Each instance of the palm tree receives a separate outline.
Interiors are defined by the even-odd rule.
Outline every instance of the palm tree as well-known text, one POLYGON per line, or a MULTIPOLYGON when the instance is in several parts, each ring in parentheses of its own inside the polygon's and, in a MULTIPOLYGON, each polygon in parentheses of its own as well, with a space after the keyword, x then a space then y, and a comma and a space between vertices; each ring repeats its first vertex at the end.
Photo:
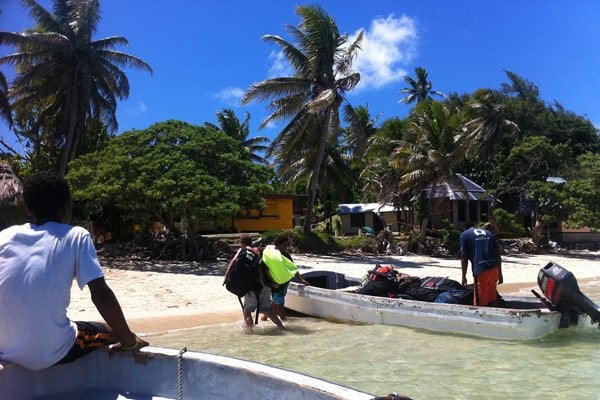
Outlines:
POLYGON ((398 205, 402 203, 402 194, 398 189, 398 184, 401 174, 398 169, 389 167, 390 156, 398 145, 404 136, 408 123, 407 119, 392 118, 384 121, 379 129, 369 139, 365 158, 367 163, 360 174, 361 181, 363 185, 362 189, 363 197, 368 200, 373 201, 380 201, 391 202, 398 205))
POLYGON ((514 122, 506 119, 506 112, 505 105, 498 99, 498 95, 493 91, 485 89, 481 89, 474 93, 471 100, 468 104, 468 109, 469 113, 472 118, 466 126, 470 131, 470 138, 478 142, 479 146, 478 154, 480 161, 485 161, 489 159, 497 149, 503 136, 506 134, 514 139, 519 130, 518 125, 514 122))
POLYGON ((431 95, 437 95, 435 96, 446 97, 442 92, 432 90, 432 83, 427 80, 428 74, 426 70, 421 67, 415 68, 416 80, 408 76, 403 77, 405 81, 411 87, 405 88, 400 93, 406 95, 400 102, 407 104, 417 103, 427 100, 433 100, 431 95))
POLYGON ((0 32, 0 43, 17 47, 17 52, 0 58, 0 62, 15 65, 19 71, 10 94, 14 108, 26 109, 45 104, 39 119, 54 121, 50 124, 58 132, 65 132, 62 142, 63 146, 59 170, 62 175, 66 172, 68 162, 75 157, 80 137, 85 131, 85 124, 88 117, 100 118, 112 132, 117 129, 116 111, 117 99, 127 98, 129 94, 129 82, 121 67, 136 67, 152 73, 151 67, 141 59, 114 49, 115 46, 129 44, 125 38, 116 36, 95 40, 91 39, 100 19, 99 0, 53 0, 54 15, 34 0, 22 0, 36 23, 35 30, 18 33, 12 32, 0 32))
POLYGON ((362 31, 353 43, 347 44, 347 35, 341 35, 334 20, 318 5, 303 7, 297 6, 296 11, 302 20, 298 26, 286 26, 296 45, 274 35, 265 35, 263 39, 278 45, 294 71, 293 76, 269 79, 252 85, 246 92, 242 100, 244 104, 254 100, 270 101, 268 108, 273 112, 262 122, 261 128, 270 122, 280 120, 289 121, 271 144, 268 155, 272 157, 278 162, 284 161, 290 154, 301 155, 305 149, 315 153, 308 193, 308 205, 304 223, 304 232, 310 231, 320 172, 328 143, 335 143, 340 134, 339 108, 345 100, 343 94, 356 86, 360 80, 360 75, 351 69, 352 61, 358 51, 363 37, 362 31), (318 138, 315 148, 306 149, 306 146, 315 142, 306 138, 313 134, 318 138))
POLYGON ((8 86, 7 81, 3 73, 0 71, 0 117, 2 117, 8 122, 9 126, 12 124, 12 120, 11 109, 8 99, 8 86))
POLYGON ((0 70, 0 117, 2 117, 8 122, 9 126, 12 125, 12 117, 11 110, 7 95, 8 95, 8 86, 6 78, 4 74, 0 70))
MULTIPOLYGON (((348 112, 345 114, 351 118, 345 121, 348 125, 346 128, 347 135, 346 139, 348 144, 352 150, 352 155, 355 160, 363 160, 368 146, 369 139, 375 135, 377 131, 376 125, 379 118, 382 114, 382 111, 374 117, 371 117, 368 106, 360 106, 355 108, 353 113, 348 112)), ((345 107, 351 107, 349 104, 345 107)))
MULTIPOLYGON (((419 105, 411 117, 411 122, 407 132, 407 137, 400 141, 394 152, 389 165, 402 171, 398 187, 403 191, 408 191, 415 196, 424 192, 428 194, 429 198, 431 214, 435 214, 439 203, 434 201, 435 195, 434 190, 437 185, 447 181, 456 183, 459 187, 463 187, 462 181, 456 176, 455 167, 465 159, 471 144, 468 140, 464 126, 464 114, 451 112, 443 103, 432 101, 427 101, 419 105)), ((421 238, 425 237, 426 228, 430 218, 426 218, 422 223, 421 230, 421 238)))
POLYGON ((216 115, 219 127, 206 121, 205 126, 218 130, 239 141, 251 161, 262 164, 268 164, 268 160, 258 154, 268 151, 268 147, 262 144, 269 142, 269 138, 262 136, 257 136, 252 138, 248 138, 250 131, 249 124, 250 114, 246 112, 244 121, 240 122, 239 118, 235 115, 234 111, 230 109, 224 109, 217 112, 216 115))

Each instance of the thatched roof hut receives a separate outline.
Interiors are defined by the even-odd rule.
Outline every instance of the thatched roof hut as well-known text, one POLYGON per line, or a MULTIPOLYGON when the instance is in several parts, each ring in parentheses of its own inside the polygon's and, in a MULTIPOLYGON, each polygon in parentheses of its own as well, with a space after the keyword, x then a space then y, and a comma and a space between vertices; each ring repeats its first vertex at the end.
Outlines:
POLYGON ((23 187, 21 182, 14 172, 10 165, 0 163, 0 230, 12 225, 25 222, 26 214, 23 198, 23 187))

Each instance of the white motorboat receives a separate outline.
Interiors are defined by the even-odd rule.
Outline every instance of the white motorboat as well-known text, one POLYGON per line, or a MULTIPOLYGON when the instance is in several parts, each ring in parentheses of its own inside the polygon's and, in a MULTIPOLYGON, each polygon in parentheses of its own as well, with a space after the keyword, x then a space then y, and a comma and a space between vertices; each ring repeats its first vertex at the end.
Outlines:
POLYGON ((374 396, 366 393, 290 371, 232 358, 181 350, 147 347, 138 352, 119 352, 110 357, 107 350, 101 349, 71 363, 60 365, 37 371, 32 371, 10 363, 2 365, 0 369, 0 398, 8 400, 72 400, 76 399, 95 400, 126 400, 173 399, 183 400, 256 399, 317 400, 321 399, 372 400, 374 396))
POLYGON ((469 305, 436 303, 398 298, 379 297, 359 294, 355 293, 353 285, 359 284, 359 279, 347 277, 340 273, 328 271, 312 271, 302 275, 311 283, 310 287, 291 282, 286 297, 286 307, 300 313, 329 320, 356 323, 397 325, 428 330, 507 340, 525 340, 539 338, 554 332, 563 327, 583 322, 587 313, 595 322, 600 319, 599 308, 580 292, 575 279, 572 274, 556 264, 551 263, 540 270, 538 281, 542 290, 549 300, 540 297, 505 297, 506 307, 481 307, 469 305))

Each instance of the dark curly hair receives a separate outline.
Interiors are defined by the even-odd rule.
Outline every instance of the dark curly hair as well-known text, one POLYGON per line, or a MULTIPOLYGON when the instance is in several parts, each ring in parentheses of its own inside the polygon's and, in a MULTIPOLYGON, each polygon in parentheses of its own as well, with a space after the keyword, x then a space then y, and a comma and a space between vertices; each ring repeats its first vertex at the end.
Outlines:
POLYGON ((64 178, 54 172, 44 171, 32 174, 25 182, 23 189, 23 193, 25 204, 30 212, 37 220, 44 219, 48 219, 56 217, 59 210, 69 204, 71 198, 68 185, 64 178))
POLYGON ((273 241, 273 243, 276 247, 277 246, 286 242, 291 244, 291 237, 288 235, 284 233, 277 235, 273 241))

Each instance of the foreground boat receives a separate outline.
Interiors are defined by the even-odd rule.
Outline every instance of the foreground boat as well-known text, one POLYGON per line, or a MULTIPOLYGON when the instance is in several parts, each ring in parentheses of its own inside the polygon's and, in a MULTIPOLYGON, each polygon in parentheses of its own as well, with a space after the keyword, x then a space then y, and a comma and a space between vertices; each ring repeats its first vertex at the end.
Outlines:
POLYGON ((121 352, 115 354, 109 359, 107 350, 99 350, 72 363, 37 371, 28 370, 13 364, 4 364, 0 370, 0 399, 21 400, 35 399, 42 400, 65 400, 84 399, 89 400, 112 399, 148 400, 153 399, 183 399, 187 400, 208 399, 299 399, 328 399, 367 400, 374 399, 373 395, 300 374, 256 363, 225 357, 201 353, 149 347, 142 349, 139 353, 121 352))
MULTIPOLYGON (((340 273, 328 271, 311 271, 302 275, 314 286, 306 286, 293 282, 289 286, 286 298, 286 307, 300 313, 330 320, 357 323, 397 325, 439 332, 445 332, 505 340, 525 340, 539 338, 554 332, 560 328, 583 322, 587 312, 596 322, 600 313, 597 307, 578 291, 578 287, 569 292, 569 302, 559 307, 552 307, 552 303, 540 297, 505 297, 506 308, 484 307, 456 304, 448 304, 363 295, 352 292, 358 283, 358 278, 349 278, 340 273)), ((570 273, 559 266, 550 264, 541 270, 538 279, 553 283, 546 286, 552 290, 560 289, 564 298, 565 285, 561 285, 557 277, 566 281, 570 273), (552 273, 557 276, 545 276, 552 273)))

